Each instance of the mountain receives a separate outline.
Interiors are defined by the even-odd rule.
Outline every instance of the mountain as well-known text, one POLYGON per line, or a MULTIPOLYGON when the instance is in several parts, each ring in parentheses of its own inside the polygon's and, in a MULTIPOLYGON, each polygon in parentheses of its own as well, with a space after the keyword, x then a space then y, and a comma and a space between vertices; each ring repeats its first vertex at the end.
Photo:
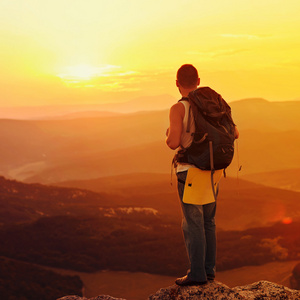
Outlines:
MULTIPOLYGON (((84 174, 78 168, 77 164, 81 162, 85 168, 90 168, 86 174, 86 178, 96 177, 93 172, 99 175, 99 171, 89 167, 89 160, 93 164, 101 163, 107 160, 107 156, 116 157, 116 152, 119 148, 121 156, 123 151, 131 152, 131 150, 144 151, 139 149, 144 148, 148 149, 147 143, 155 143, 163 138, 168 119, 167 112, 141 113, 110 117, 69 120, 32 121, 0 120, 0 135, 2 142, 0 146, 0 171, 4 176, 23 180, 37 174, 45 169, 49 170, 58 168, 70 173, 66 165, 76 168, 78 173, 84 174), (158 121, 154 123, 153 118, 158 121)), ((167 147, 162 151, 167 152, 167 147)), ((133 159, 134 153, 130 155, 133 159)), ((54 178, 52 182, 58 180, 54 178)))
POLYGON ((74 188, 66 188, 49 186, 45 186, 38 184, 28 184, 6 179, 0 176, 0 227, 16 224, 20 224, 35 221, 42 217, 65 215, 77 216, 83 213, 93 215, 98 215, 99 207, 106 208, 114 206, 115 204, 113 197, 109 197, 105 194, 100 194, 85 190, 81 190, 74 188))
MULTIPOLYGON (((146 211, 158 212, 171 222, 179 223, 181 219, 180 205, 177 194, 175 177, 173 181, 173 186, 170 185, 170 176, 165 174, 154 174, 138 173, 81 181, 66 182, 58 183, 62 187, 54 186, 46 186, 39 184, 27 184, 11 180, 0 178, 0 203, 1 209, 0 218, 2 225, 35 221, 42 217, 47 217, 63 215, 69 216, 90 215, 95 216, 110 215, 109 211, 114 211, 114 215, 122 214, 127 208, 134 212, 137 208, 141 208, 141 212, 146 211)), ((269 187, 239 179, 226 178, 221 181, 218 201, 217 222, 217 230, 243 230, 256 227, 267 226, 276 222, 283 222, 296 220, 300 218, 300 193, 276 188, 269 187)))
MULTIPOLYGON (((250 228, 269 225, 275 222, 281 222, 290 218, 295 219, 300 218, 300 193, 268 187, 240 179, 232 178, 225 178, 221 180, 217 214, 217 228, 224 230, 243 230, 250 228)), ((151 207, 170 216, 175 220, 181 218, 180 214, 180 210, 176 187, 176 178, 173 179, 173 186, 170 185, 170 175, 164 174, 154 174, 136 173, 102 178, 90 180, 62 182, 56 185, 75 188, 81 188, 101 193, 110 193, 122 195, 127 198, 125 202, 129 205, 138 206, 151 207)))
MULTIPOLYGON (((24 155, 28 154, 27 163, 23 163, 24 157, 17 155, 10 157, 11 153, 3 153, 2 158, 1 173, 5 176, 32 183, 38 182, 47 184, 74 179, 85 179, 140 172, 146 172, 170 174, 172 157, 175 153, 167 148, 163 139, 159 141, 145 142, 156 138, 146 134, 146 130, 134 129, 136 132, 135 137, 130 138, 127 129, 120 130, 120 145, 115 138, 106 136, 106 141, 100 139, 105 138, 105 134, 89 139, 85 135, 69 138, 60 137, 52 144, 42 144, 37 148, 30 149, 28 144, 17 146, 24 149, 24 155), (36 152, 36 161, 32 161, 32 157, 36 152), (123 149, 108 149, 123 146, 123 149), (142 139, 145 143, 138 144, 142 139), (137 135, 141 137, 139 141, 137 135)), ((231 165, 227 170, 227 175, 235 176, 241 164, 242 166, 240 176, 253 173, 291 169, 300 167, 299 147, 300 143, 300 134, 296 132, 263 133, 256 131, 241 131, 241 136, 236 145, 236 151, 234 159, 231 165), (290 143, 290 139, 294 139, 294 143, 290 143), (276 142, 278 138, 282 143, 276 142)))
POLYGON ((174 104, 177 102, 177 99, 172 96, 168 95, 161 95, 157 96, 146 96, 137 98, 127 102, 119 103, 109 103, 101 105, 102 110, 104 110, 116 112, 128 113, 142 111, 147 111, 164 110, 168 109, 174 104))
POLYGON ((63 276, 35 265, 2 257, 0 257, 0 270, 1 268, 0 277, 0 289, 1 299, 9 300, 10 299, 18 299, 29 300, 34 299, 53 300, 68 294, 82 295, 83 282, 81 280, 78 276, 63 276))
MULTIPOLYGON (((0 120, 0 137, 2 142, 0 146, 0 175, 28 182, 52 183, 62 181, 78 179, 87 179, 139 172, 170 173, 171 161, 174 154, 165 144, 165 132, 168 125, 168 110, 131 113, 127 114, 107 115, 100 117, 90 117, 60 120, 0 120)), ((236 145, 236 154, 232 165, 227 170, 229 175, 235 176, 240 165, 242 165, 241 176, 257 173, 300 168, 300 159, 298 154, 300 149, 300 133, 299 124, 300 110, 296 108, 300 102, 287 102, 287 108, 282 104, 252 99, 232 102, 232 110, 240 130, 240 137, 236 145), (281 121, 276 120, 280 117, 281 121)))
POLYGON ((279 131, 284 132, 282 131, 300 130, 300 124, 299 120, 300 110, 300 101, 271 102, 260 98, 255 98, 253 99, 247 99, 236 101, 230 103, 234 120, 240 130, 251 129, 255 129, 262 132, 279 131))
POLYGON ((278 131, 266 132, 250 129, 248 130, 240 130, 240 138, 235 143, 236 148, 235 151, 235 157, 232 164, 228 169, 232 177, 237 173, 238 165, 242 165, 241 176, 246 174, 266 172, 276 171, 290 169, 296 169, 300 167, 300 158, 298 154, 300 150, 300 131, 295 130, 287 131, 278 131))
POLYGON ((250 174, 242 176, 243 179, 253 182, 262 184, 267 186, 280 188, 281 189, 291 190, 295 191, 300 192, 300 184, 299 179, 300 173, 300 169, 287 169, 289 170, 285 170, 269 172, 258 173, 250 174))
POLYGON ((47 118, 49 121, 49 119, 58 120, 63 120, 78 119, 97 118, 107 117, 116 116, 120 114, 120 113, 113 112, 107 111, 79 111, 81 112, 76 112, 67 114, 60 116, 55 117, 55 116, 51 118, 47 118))
POLYGON ((148 96, 140 97, 124 102, 116 100, 114 103, 103 103, 103 100, 99 99, 99 103, 94 104, 72 105, 52 105, 46 106, 2 107, 0 109, 0 118, 9 119, 20 119, 24 120, 31 119, 41 119, 58 118, 56 117, 64 118, 64 116, 71 114, 86 114, 86 112, 100 112, 104 111, 118 113, 128 113, 151 110, 151 111, 160 110, 166 110, 177 101, 174 97, 167 95, 148 96))

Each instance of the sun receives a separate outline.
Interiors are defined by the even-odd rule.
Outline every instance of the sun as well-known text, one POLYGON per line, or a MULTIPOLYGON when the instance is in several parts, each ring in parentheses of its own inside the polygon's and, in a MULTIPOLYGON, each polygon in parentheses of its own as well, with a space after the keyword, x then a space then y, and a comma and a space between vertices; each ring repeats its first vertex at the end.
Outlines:
POLYGON ((92 66, 87 64, 80 64, 72 66, 71 66, 64 68, 64 69, 63 73, 57 75, 62 79, 68 81, 87 81, 99 76, 101 76, 101 70, 97 67, 92 66))
POLYGON ((136 71, 125 70, 120 66, 106 64, 94 66, 87 64, 78 64, 70 66, 61 68, 61 72, 57 75, 65 85, 71 88, 95 88, 105 90, 116 90, 116 88, 124 88, 129 77, 131 79, 133 75, 137 73, 136 71))

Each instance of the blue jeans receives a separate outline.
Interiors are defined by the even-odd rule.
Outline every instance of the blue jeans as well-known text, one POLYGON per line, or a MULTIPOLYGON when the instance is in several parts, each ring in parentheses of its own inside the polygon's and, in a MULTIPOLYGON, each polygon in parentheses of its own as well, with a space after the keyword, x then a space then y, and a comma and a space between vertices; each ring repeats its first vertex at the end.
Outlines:
POLYGON ((190 263, 190 269, 187 274, 189 279, 202 282, 207 280, 207 274, 211 275, 215 275, 216 253, 216 230, 215 222, 216 202, 204 205, 200 205, 186 204, 182 202, 184 190, 184 183, 187 175, 187 171, 177 173, 178 183, 178 191, 181 202, 181 204, 183 215, 182 227, 186 248, 190 263))

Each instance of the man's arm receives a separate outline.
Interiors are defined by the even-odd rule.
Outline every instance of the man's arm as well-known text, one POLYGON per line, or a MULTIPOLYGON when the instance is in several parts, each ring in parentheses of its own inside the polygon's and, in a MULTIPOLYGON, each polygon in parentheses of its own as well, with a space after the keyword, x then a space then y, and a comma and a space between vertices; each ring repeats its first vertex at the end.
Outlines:
POLYGON ((181 103, 177 103, 171 107, 169 116, 170 124, 169 128, 168 128, 166 133, 167 137, 166 142, 169 147, 174 150, 180 146, 180 142, 182 130, 184 114, 185 113, 184 108, 184 107, 181 103))
POLYGON ((235 126, 235 139, 238 139, 239 137, 239 132, 237 128, 237 126, 235 126))

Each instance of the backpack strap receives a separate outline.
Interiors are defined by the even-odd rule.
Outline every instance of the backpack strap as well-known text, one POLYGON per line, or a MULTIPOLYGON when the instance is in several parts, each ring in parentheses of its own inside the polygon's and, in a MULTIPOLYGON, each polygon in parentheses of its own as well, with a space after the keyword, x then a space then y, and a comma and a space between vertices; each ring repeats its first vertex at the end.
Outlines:
MULTIPOLYGON (((186 132, 189 133, 190 133, 191 123, 191 105, 189 105, 189 110, 188 114, 187 127, 186 132)), ((184 101, 188 101, 189 103, 189 97, 182 97, 178 102, 184 101)))
POLYGON ((190 133, 191 121, 191 107, 189 104, 189 110, 188 114, 187 127, 186 132, 189 133, 190 133))
POLYGON ((177 102, 184 101, 189 101, 189 97, 183 97, 177 102))
POLYGON ((217 200, 218 189, 217 187, 217 191, 216 189, 215 191, 214 180, 213 176, 215 172, 214 166, 213 155, 213 148, 212 141, 209 141, 210 160, 211 172, 211 179, 212 189, 215 201, 217 200))

